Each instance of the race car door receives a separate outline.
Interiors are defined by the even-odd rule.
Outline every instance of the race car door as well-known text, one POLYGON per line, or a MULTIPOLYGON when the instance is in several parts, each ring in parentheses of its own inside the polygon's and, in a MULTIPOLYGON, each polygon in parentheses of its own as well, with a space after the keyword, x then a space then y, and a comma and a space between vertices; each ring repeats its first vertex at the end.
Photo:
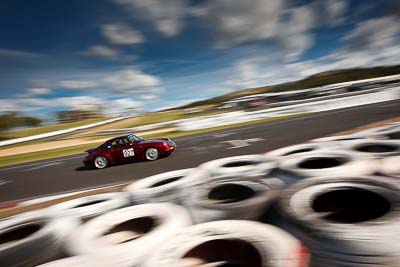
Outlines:
POLYGON ((112 142, 112 147, 111 154, 114 162, 117 163, 123 163, 131 161, 133 157, 134 159, 135 154, 133 148, 124 142, 123 138, 119 138, 121 139, 117 139, 112 142))

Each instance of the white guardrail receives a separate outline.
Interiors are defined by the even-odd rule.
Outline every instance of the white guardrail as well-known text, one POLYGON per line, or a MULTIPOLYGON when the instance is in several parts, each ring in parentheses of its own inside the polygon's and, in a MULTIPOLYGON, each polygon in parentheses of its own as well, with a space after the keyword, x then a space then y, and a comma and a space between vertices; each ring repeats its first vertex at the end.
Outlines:
POLYGON ((130 118, 127 116, 123 117, 120 117, 102 121, 95 123, 90 124, 76 127, 63 130, 60 130, 36 135, 19 138, 3 141, 0 142, 0 147, 3 146, 20 143, 35 140, 46 138, 73 132, 77 131, 91 128, 118 121, 123 119, 130 118))
POLYGON ((302 113, 309 113, 325 111, 357 106, 382 102, 398 99, 400 98, 400 87, 397 87, 388 89, 378 92, 368 94, 345 97, 301 104, 297 104, 251 112, 239 111, 226 113, 206 118, 196 118, 175 124, 177 131, 188 131, 227 125, 256 120, 281 116, 286 115, 290 115, 302 113))

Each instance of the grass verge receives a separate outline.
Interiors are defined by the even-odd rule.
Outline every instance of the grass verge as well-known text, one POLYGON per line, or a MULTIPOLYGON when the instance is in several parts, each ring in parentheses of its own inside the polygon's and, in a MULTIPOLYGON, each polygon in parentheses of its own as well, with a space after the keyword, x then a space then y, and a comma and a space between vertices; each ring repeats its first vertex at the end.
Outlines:
MULTIPOLYGON (((98 146, 101 142, 95 143, 68 147, 49 150, 28 153, 15 155, 7 156, 0 157, 0 166, 4 166, 16 164, 59 157, 77 154, 83 152, 84 150, 98 146)), ((143 135, 143 137, 149 138, 166 137, 173 138, 196 134, 205 133, 213 131, 221 130, 225 129, 241 127, 254 124, 265 122, 276 121, 283 120, 296 117, 301 117, 307 115, 304 113, 302 114, 290 115, 273 118, 269 118, 253 121, 241 123, 210 128, 191 131, 183 132, 171 132, 154 135, 143 135)), ((104 136, 100 137, 104 139, 104 136)))

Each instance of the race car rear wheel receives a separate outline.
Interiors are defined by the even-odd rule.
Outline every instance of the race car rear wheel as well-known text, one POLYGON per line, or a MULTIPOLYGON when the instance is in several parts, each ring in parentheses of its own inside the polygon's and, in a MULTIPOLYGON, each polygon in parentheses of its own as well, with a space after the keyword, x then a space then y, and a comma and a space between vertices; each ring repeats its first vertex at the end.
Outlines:
POLYGON ((159 153, 157 149, 155 148, 150 148, 146 150, 145 155, 146 159, 150 161, 157 160, 159 157, 159 153))
POLYGON ((94 161, 94 166, 98 169, 103 169, 107 167, 108 165, 108 159, 102 156, 97 156, 94 161))

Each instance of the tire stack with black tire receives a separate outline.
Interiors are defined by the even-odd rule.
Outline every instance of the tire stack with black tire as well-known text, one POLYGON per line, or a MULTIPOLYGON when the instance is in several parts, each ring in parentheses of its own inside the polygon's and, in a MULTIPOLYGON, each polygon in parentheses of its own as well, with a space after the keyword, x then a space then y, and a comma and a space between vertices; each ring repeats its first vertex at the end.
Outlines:
POLYGON ((67 201, 39 211, 31 212, 0 221, 0 266, 34 266, 38 264, 45 266, 115 266, 119 267, 164 266, 174 267, 195 266, 300 267, 333 267, 400 266, 400 164, 400 145, 399 140, 400 124, 397 123, 344 136, 320 138, 305 144, 290 146, 259 155, 247 155, 218 159, 206 162, 195 168, 167 172, 141 179, 124 188, 121 192, 100 194, 67 201))

